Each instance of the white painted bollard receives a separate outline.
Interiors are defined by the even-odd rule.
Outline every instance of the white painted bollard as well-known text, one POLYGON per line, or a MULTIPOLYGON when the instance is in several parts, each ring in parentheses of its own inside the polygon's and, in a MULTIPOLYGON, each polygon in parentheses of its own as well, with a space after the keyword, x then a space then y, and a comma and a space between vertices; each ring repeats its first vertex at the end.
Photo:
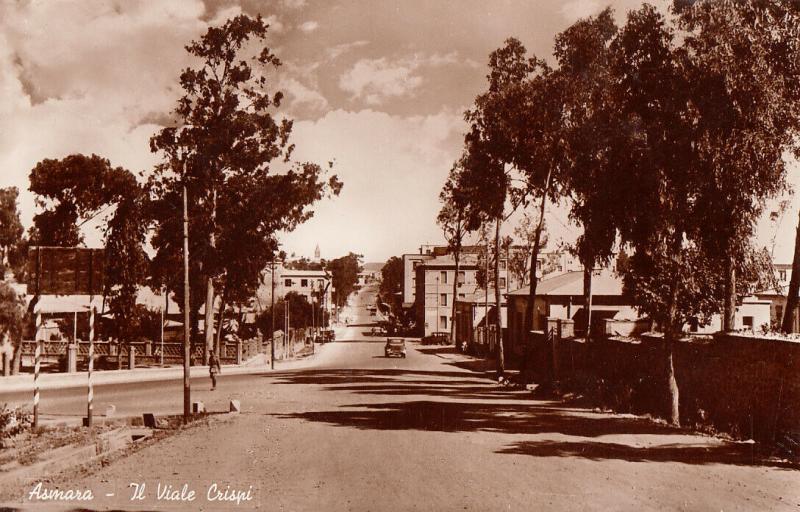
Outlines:
POLYGON ((93 419, 93 386, 92 377, 94 353, 94 333, 95 309, 93 305, 90 310, 89 325, 89 340, 88 363, 88 378, 87 401, 87 426, 91 427, 93 419))
POLYGON ((38 427, 39 421, 39 403, 40 399, 39 386, 39 379, 41 359, 41 353, 42 347, 40 337, 42 330, 42 316, 40 311, 36 313, 35 322, 35 337, 34 374, 34 386, 33 409, 33 426, 34 428, 38 427))
POLYGON ((231 400, 230 403, 229 408, 229 412, 234 413, 239 413, 241 412, 241 408, 240 401, 238 400, 231 400))

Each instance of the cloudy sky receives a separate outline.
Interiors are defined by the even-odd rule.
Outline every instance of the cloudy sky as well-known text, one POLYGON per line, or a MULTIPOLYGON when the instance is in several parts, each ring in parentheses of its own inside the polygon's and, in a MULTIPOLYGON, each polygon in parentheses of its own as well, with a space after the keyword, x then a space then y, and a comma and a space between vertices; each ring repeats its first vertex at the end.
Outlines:
MULTIPOLYGON (((518 36, 533 54, 550 57, 554 35, 580 17, 592 15, 611 3, 620 18, 640 0, 353 0, 349 1, 315 0, 128 0, 22 1, 0 0, 0 187, 14 185, 22 189, 21 208, 26 227, 36 210, 26 182, 30 169, 42 158, 60 158, 73 153, 95 153, 134 171, 151 169, 156 160, 148 149, 148 138, 161 127, 180 93, 176 77, 189 62, 183 46, 212 26, 241 12, 263 15, 271 23, 269 43, 284 63, 273 79, 288 98, 282 110, 295 120, 296 158, 321 162, 335 160, 337 173, 345 183, 341 196, 315 205, 315 218, 281 239, 287 252, 310 256, 318 243, 325 258, 336 257, 350 250, 364 254, 367 261, 381 261, 392 255, 415 251, 420 243, 442 240, 434 219, 439 207, 437 197, 451 164, 460 153, 464 129, 463 113, 484 87, 488 54, 510 36, 518 36)), ((562 210, 553 207, 548 220, 555 239, 569 240, 574 234, 562 210)), ((778 253, 789 259, 794 213, 782 222, 778 253)), ((770 239, 776 231, 765 221, 763 239, 770 239)), ((88 242, 100 243, 95 235, 87 233, 88 242)))

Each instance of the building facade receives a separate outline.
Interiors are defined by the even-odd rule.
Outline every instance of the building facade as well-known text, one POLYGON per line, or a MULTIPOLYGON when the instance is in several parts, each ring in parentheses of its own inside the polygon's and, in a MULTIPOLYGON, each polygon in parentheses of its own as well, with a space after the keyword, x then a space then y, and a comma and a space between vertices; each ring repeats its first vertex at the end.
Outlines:
POLYGON ((457 275, 453 256, 441 256, 419 262, 415 267, 415 276, 413 280, 416 288, 414 305, 418 331, 423 336, 427 336, 433 333, 450 333, 452 318, 453 300, 473 295, 478 287, 477 276, 478 265, 476 257, 464 254, 461 258, 457 275), (454 296, 454 283, 456 287, 456 292, 454 296))
POLYGON ((292 292, 305 296, 309 302, 322 300, 325 306, 330 309, 332 302, 332 288, 330 275, 325 270, 294 270, 281 267, 282 268, 276 269, 276 299, 284 297, 289 293, 292 292))

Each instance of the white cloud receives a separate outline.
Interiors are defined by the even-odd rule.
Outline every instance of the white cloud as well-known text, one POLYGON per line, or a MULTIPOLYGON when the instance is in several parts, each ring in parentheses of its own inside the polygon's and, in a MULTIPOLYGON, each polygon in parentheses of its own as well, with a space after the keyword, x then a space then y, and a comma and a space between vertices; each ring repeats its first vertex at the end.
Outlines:
POLYGON ((571 22, 597 14, 601 9, 603 5, 599 0, 571 0, 562 6, 560 12, 567 20, 571 22))
POLYGON ((339 85, 342 90, 351 93, 351 99, 362 99, 369 105, 379 105, 389 98, 413 95, 414 91, 423 83, 423 78, 415 73, 421 67, 435 67, 456 64, 460 61, 456 52, 445 54, 434 54, 428 55, 416 54, 395 60, 390 60, 384 57, 377 59, 362 59, 356 62, 353 67, 340 76, 339 85))
POLYGON ((301 108, 309 109, 316 113, 327 109, 329 105, 327 99, 317 90, 307 86, 294 78, 282 78, 279 84, 279 88, 289 94, 291 101, 291 106, 296 109, 301 108))
POLYGON ((239 15, 243 12, 240 6, 231 6, 229 7, 223 8, 217 11, 214 16, 209 22, 209 25, 214 26, 219 26, 223 25, 226 21, 239 15))
POLYGON ((315 21, 311 20, 303 23, 298 27, 300 30, 306 33, 310 33, 318 29, 319 27, 319 23, 315 21))
POLYGON ((351 42, 340 44, 327 49, 326 51, 326 55, 329 60, 332 60, 357 48, 365 46, 369 44, 369 42, 365 40, 359 40, 351 42))
MULTIPOLYGON (((134 172, 151 168, 156 159, 149 151, 149 138, 160 126, 150 123, 172 110, 179 94, 178 77, 181 69, 191 62, 183 46, 200 36, 209 25, 202 20, 207 13, 202 1, 166 2, 128 1, 115 5, 99 0, 87 0, 71 4, 60 2, 0 3, 0 155, 0 187, 15 186, 20 189, 20 208, 24 224, 29 225, 36 210, 32 195, 28 190, 28 174, 35 164, 45 158, 59 158, 76 153, 97 153, 134 172)), ((97 243, 97 232, 86 232, 88 243, 97 243)))
POLYGON ((356 62, 354 66, 340 77, 339 85, 341 89, 352 94, 352 99, 363 98, 371 105, 381 104, 383 98, 409 95, 422 84, 422 77, 413 75, 415 67, 408 64, 393 63, 384 58, 378 59, 363 59, 356 62))

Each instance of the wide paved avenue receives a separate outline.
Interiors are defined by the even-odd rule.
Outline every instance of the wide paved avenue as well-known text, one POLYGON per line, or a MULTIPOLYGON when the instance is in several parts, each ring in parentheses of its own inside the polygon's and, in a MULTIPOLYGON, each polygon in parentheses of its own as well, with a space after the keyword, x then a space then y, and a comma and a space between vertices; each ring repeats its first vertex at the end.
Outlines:
MULTIPOLYGON (((800 473, 777 466, 750 463, 749 445, 726 443, 625 416, 596 413, 580 407, 533 399, 530 392, 503 389, 480 373, 471 371, 475 363, 447 348, 409 344, 408 359, 385 359, 382 339, 362 336, 368 327, 352 326, 339 331, 340 340, 324 346, 307 368, 223 379, 219 391, 203 394, 210 409, 223 410, 229 398, 241 399, 243 414, 192 429, 141 450, 102 469, 102 473, 73 480, 72 487, 95 487, 100 484, 117 490, 114 498, 101 498, 91 507, 168 508, 153 502, 129 503, 127 487, 130 481, 192 486, 204 493, 210 482, 253 491, 253 499, 237 509, 312 511, 327 510, 381 511, 388 510, 796 510, 800 502, 800 473)), ((370 321, 362 306, 371 300, 368 291, 355 299, 353 308, 345 313, 355 325, 370 321)), ((220 507, 201 502, 195 508, 215 511, 220 507)))

